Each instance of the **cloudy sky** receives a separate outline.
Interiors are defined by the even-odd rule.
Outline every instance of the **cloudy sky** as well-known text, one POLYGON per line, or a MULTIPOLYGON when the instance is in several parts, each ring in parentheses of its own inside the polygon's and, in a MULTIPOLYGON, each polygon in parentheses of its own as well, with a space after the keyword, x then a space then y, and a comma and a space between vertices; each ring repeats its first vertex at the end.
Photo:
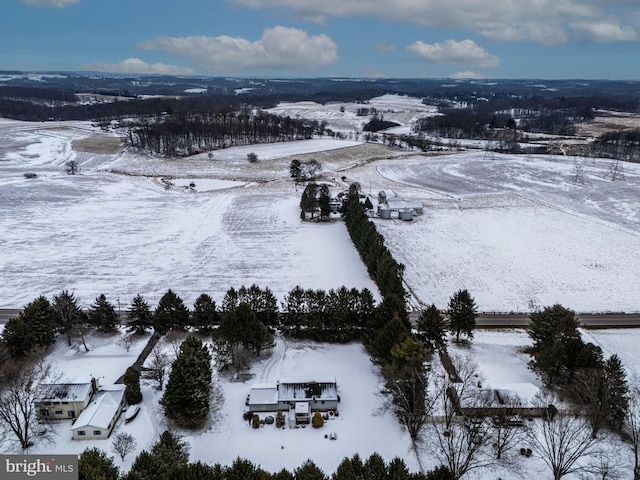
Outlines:
POLYGON ((422 77, 640 79, 640 0, 203 0, 1 0, 2 24, 0 31, 0 70, 88 70, 115 73, 181 74, 218 76, 289 77, 422 77))

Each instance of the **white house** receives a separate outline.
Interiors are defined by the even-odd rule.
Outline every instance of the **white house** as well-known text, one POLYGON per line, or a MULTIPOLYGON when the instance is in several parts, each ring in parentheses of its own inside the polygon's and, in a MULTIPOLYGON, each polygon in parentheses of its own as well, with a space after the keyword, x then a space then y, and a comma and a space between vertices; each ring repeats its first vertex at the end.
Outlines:
POLYGON ((35 404, 39 417, 44 420, 76 419, 87 406, 98 387, 94 378, 90 383, 43 384, 38 386, 37 397, 35 404))
POLYGON ((283 377, 276 383, 262 383, 253 385, 247 398, 246 404, 250 412, 274 412, 279 410, 295 412, 295 416, 299 423, 308 422, 310 417, 310 412, 321 411, 337 411, 339 399, 336 378, 331 376, 324 377, 283 377))
POLYGON ((71 427, 73 439, 79 440, 86 439, 107 439, 111 433, 120 415, 125 407, 124 386, 115 385, 107 389, 102 389, 96 392, 87 408, 80 414, 71 427))

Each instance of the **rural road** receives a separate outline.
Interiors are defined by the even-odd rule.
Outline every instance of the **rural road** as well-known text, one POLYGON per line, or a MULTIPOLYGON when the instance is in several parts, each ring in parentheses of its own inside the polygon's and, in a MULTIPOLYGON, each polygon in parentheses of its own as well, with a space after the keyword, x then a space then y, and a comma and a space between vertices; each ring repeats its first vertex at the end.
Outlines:
MULTIPOLYGON (((636 327, 640 326, 640 314, 620 314, 606 313, 608 314, 586 315, 575 315, 581 326, 588 328, 615 328, 636 327)), ((479 314, 476 320, 477 328, 508 327, 526 327, 529 322, 529 314, 522 313, 518 314, 479 314)), ((418 318, 419 313, 410 313, 410 322, 415 323, 418 318)))
MULTIPOLYGON (((576 316, 581 326, 588 328, 617 328, 640 327, 640 314, 606 313, 607 314, 583 315, 576 316)), ((478 328, 507 327, 526 327, 529 322, 529 314, 519 313, 521 314, 479 314, 476 320, 478 328)), ((0 324, 4 324, 10 319, 18 315, 21 309, 0 309, 0 324)), ((409 315, 409 318, 412 323, 416 322, 419 314, 415 312, 409 315)))

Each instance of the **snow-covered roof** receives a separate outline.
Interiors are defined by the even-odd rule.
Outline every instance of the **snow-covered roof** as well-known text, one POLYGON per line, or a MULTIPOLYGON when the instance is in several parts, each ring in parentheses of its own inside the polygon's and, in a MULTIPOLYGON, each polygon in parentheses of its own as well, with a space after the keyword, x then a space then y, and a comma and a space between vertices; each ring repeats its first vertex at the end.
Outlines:
POLYGON ((249 405, 274 405, 278 403, 278 394, 277 385, 273 383, 268 383, 264 384, 256 384, 252 386, 249 396, 249 405))
POLYGON ((117 388, 119 386, 114 386, 109 390, 103 390, 96 392, 90 404, 81 413, 73 424, 72 431, 78 430, 83 428, 92 427, 103 429, 108 429, 110 423, 117 415, 124 396, 124 386, 117 388))
POLYGON ((69 383, 67 384, 41 384, 38 388, 38 402, 72 402, 85 399, 89 395, 91 388, 91 383, 69 383))
POLYGON ((326 384, 337 384, 335 376, 318 376, 314 377, 308 376, 291 376, 289 377, 283 377, 279 379, 280 385, 287 384, 307 384, 311 383, 326 384))
POLYGON ((307 402, 297 402, 295 405, 295 414, 308 414, 310 410, 309 403, 307 402))
POLYGON ((531 383, 522 383, 501 383, 491 384, 491 388, 503 396, 506 395, 525 406, 532 406, 535 397, 541 390, 535 385, 531 383))

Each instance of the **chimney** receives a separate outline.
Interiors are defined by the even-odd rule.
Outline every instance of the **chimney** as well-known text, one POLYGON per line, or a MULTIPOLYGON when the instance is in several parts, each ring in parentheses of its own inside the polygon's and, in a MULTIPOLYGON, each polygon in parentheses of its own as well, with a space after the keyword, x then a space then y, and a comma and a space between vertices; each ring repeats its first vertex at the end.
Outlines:
POLYGON ((96 378, 92 376, 91 381, 91 388, 92 394, 96 393, 98 390, 98 382, 96 378))

